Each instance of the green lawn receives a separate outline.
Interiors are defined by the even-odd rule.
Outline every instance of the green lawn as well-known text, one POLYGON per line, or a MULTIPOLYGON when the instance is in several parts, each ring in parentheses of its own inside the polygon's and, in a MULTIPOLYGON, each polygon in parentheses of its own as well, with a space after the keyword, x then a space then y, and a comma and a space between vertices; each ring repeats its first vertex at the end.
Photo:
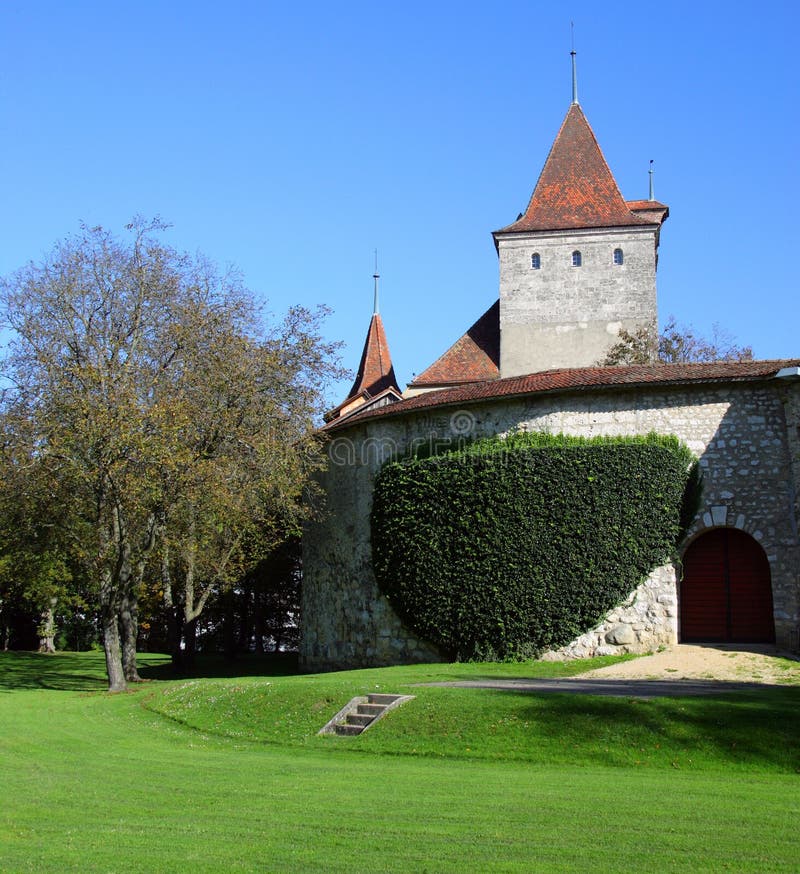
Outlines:
MULTIPOLYGON (((294 677, 272 663, 269 676, 258 676, 259 663, 240 662, 228 679, 217 662, 211 679, 155 680, 127 695, 103 694, 102 659, 96 654, 44 656, 0 652, 0 871, 43 871, 349 871, 797 871, 800 802, 800 688, 789 688, 715 698, 646 701, 408 686, 415 682, 480 676, 539 676, 585 669, 585 665, 447 665, 294 677), (349 697, 375 688, 419 696, 359 738, 316 737, 316 731, 349 697)), ((144 657, 146 675, 164 677, 163 658, 144 657)))

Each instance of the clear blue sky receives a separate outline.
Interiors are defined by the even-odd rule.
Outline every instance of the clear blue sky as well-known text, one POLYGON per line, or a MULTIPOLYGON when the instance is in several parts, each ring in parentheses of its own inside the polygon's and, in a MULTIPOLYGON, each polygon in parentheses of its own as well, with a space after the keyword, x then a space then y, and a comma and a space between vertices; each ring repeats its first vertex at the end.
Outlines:
MULTIPOLYGON (((355 369, 372 308, 373 249, 379 252, 381 308, 398 377, 403 385, 440 355, 498 296, 497 260, 490 232, 511 222, 525 206, 570 101, 570 19, 575 23, 580 102, 626 199, 646 198, 648 159, 655 159, 655 193, 672 211, 662 233, 658 282, 661 321, 671 314, 707 334, 715 321, 762 358, 800 356, 798 284, 798 7, 794 2, 548 3, 405 2, 401 3, 237 2, 125 2, 0 0, 0 275, 36 259, 83 221, 119 231, 134 214, 159 215, 174 225, 165 238, 172 245, 241 267, 247 283, 279 315, 292 303, 332 306, 326 335, 344 341, 343 362, 355 369)), ((341 401, 349 384, 332 387, 330 402, 341 401)))

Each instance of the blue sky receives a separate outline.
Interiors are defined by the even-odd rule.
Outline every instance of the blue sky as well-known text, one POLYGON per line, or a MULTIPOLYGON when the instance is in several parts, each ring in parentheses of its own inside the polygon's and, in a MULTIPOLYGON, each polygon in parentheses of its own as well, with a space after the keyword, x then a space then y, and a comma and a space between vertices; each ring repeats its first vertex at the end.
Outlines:
MULTIPOLYGON (((293 304, 328 304, 334 311, 326 324, 327 337, 343 341, 343 363, 355 369, 371 312, 374 249, 380 254, 381 308, 398 377, 403 385, 440 355, 498 296, 497 260, 490 232, 511 222, 525 206, 570 101, 570 20, 575 22, 580 102, 626 199, 646 198, 648 161, 655 160, 655 193, 672 211, 662 233, 658 282, 660 311, 709 334, 715 321, 760 358, 800 356, 797 267, 798 115, 797 5, 767 0, 756 7, 729 3, 465 2, 344 3, 224 2, 49 2, 0 0, 0 275, 36 260, 83 221, 119 231, 134 214, 159 215, 173 225, 165 241, 241 268, 247 284, 277 315, 293 304)), ((349 383, 331 387, 330 402, 342 400, 349 383)))

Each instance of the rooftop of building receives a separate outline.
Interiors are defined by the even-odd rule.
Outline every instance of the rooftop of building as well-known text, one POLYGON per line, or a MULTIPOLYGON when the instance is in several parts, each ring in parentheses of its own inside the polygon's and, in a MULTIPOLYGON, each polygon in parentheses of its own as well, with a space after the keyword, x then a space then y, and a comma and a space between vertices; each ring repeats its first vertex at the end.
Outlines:
POLYGON ((668 212, 666 206, 652 201, 625 201, 589 124, 580 106, 574 102, 570 107, 553 144, 525 212, 513 223, 495 232, 495 238, 508 234, 551 230, 630 226, 659 224, 668 212), (646 207, 642 204, 651 204, 648 215, 639 215, 646 207), (662 218, 658 218, 655 207, 663 210, 662 218))
POLYGON ((500 342, 499 315, 499 300, 495 302, 444 354, 411 381, 409 388, 430 388, 495 379, 499 378, 500 342))
POLYGON ((380 314, 376 310, 371 318, 356 377, 352 387, 345 400, 324 415, 325 421, 332 421, 339 417, 344 410, 361 401, 365 401, 383 394, 389 390, 396 392, 397 396, 401 395, 392 363, 386 334, 380 314))
MULTIPOLYGON (((664 364, 577 368, 550 370, 525 375, 479 382, 423 393, 391 405, 353 415, 347 419, 346 426, 423 411, 519 397, 552 394, 597 392, 613 389, 656 388, 753 382, 773 378, 782 370, 789 368, 800 369, 800 358, 777 360, 664 364)), ((326 429, 333 430, 338 426, 333 421, 326 429)))

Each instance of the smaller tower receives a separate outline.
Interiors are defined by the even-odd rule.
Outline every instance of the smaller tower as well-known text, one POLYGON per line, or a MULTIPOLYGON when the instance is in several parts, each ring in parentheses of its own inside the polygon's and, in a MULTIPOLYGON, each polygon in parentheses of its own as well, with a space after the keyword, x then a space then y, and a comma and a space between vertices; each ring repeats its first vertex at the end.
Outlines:
POLYGON ((336 407, 324 414, 325 423, 329 423, 365 409, 369 409, 402 400, 402 394, 397 384, 385 331, 379 311, 379 305, 377 257, 374 276, 374 298, 373 311, 363 349, 356 378, 346 399, 336 407))

